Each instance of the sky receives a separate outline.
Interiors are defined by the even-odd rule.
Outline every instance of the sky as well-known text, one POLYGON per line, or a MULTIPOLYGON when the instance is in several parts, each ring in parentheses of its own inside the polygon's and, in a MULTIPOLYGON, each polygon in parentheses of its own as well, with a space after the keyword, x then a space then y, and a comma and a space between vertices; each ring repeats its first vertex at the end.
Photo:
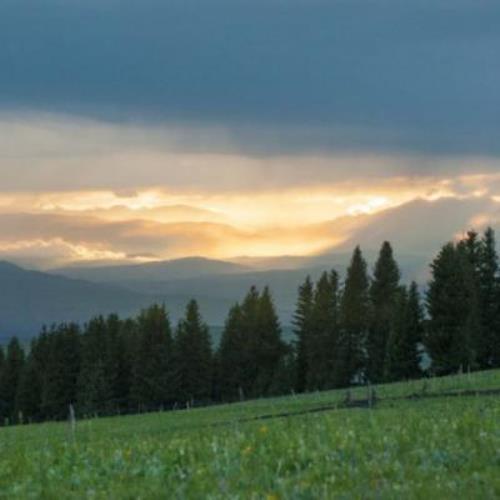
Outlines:
MULTIPOLYGON (((500 64, 500 3, 486 0, 283 0, 1 0, 0 13, 0 257, 46 268, 74 262, 139 262, 199 255, 215 258, 314 254, 334 249, 348 239, 346 217, 355 220, 419 200, 431 203, 442 198, 483 199, 490 209, 464 217, 463 226, 496 223, 496 207, 500 202, 500 64)), ((426 223, 440 225, 440 215, 426 223)))

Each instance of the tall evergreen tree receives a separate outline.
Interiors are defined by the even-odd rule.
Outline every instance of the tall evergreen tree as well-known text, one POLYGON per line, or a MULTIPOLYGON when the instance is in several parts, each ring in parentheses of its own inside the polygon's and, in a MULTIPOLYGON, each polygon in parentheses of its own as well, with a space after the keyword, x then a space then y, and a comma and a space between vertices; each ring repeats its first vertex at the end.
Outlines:
POLYGON ((335 362, 338 355, 338 342, 339 338, 338 325, 338 274, 333 270, 331 274, 323 273, 316 286, 311 321, 310 331, 307 344, 307 387, 311 390, 333 388, 336 384, 335 362))
POLYGON ((286 347, 281 338, 281 328, 279 320, 269 288, 265 287, 259 299, 258 308, 257 326, 255 342, 253 343, 254 349, 255 363, 258 368, 258 373, 253 390, 254 394, 261 396, 268 395, 276 375, 279 364, 286 352, 286 347))
POLYGON ((281 327, 269 289, 266 287, 260 295, 255 286, 251 288, 241 305, 241 317, 240 324, 242 352, 241 357, 241 374, 242 378, 241 393, 245 398, 265 396, 270 392, 280 360, 287 350, 281 338, 281 327))
POLYGON ((483 309, 482 305, 481 282, 482 240, 480 240, 479 235, 476 231, 470 230, 462 240, 457 243, 457 250, 461 255, 464 262, 463 269, 466 285, 465 289, 468 295, 468 310, 469 312, 466 325, 465 325, 469 332, 465 335, 470 339, 470 349, 474 361, 468 368, 477 368, 480 364, 480 350, 485 344, 485 333, 482 315, 483 309))
POLYGON ((43 374, 43 380, 41 398, 41 413, 45 419, 63 419, 67 417, 69 404, 76 404, 77 394, 77 382, 80 369, 80 330, 77 324, 62 324, 52 328, 47 337, 46 348, 46 361, 43 374))
POLYGON ((21 416, 22 422, 26 423, 36 421, 40 418, 40 411, 42 383, 36 362, 30 352, 22 371, 16 393, 15 407, 16 409, 15 413, 21 416))
POLYGON ((22 414, 24 422, 40 421, 41 417, 41 397, 43 385, 43 376, 46 359, 47 332, 43 330, 39 337, 32 340, 29 354, 20 377, 16 395, 16 413, 22 414))
POLYGON ((82 338, 82 364, 79 379, 79 389, 78 400, 79 410, 85 414, 96 413, 114 414, 127 409, 131 375, 131 367, 121 321, 117 315, 111 315, 107 318, 98 317, 91 320, 84 331, 82 338))
POLYGON ((481 315, 480 265, 481 244, 475 231, 469 231, 466 238, 457 244, 456 248, 459 259, 463 285, 464 300, 463 305, 467 312, 462 335, 466 343, 465 347, 467 351, 468 361, 461 364, 459 368, 466 369, 477 369, 478 365, 479 354, 478 350, 483 338, 483 327, 481 315))
POLYGON ((224 401, 231 401, 240 398, 242 389, 246 384, 244 371, 245 353, 246 348, 244 334, 242 327, 242 312, 240 304, 235 304, 230 310, 227 318, 217 354, 218 376, 218 383, 217 381, 219 396, 224 401))
POLYGON ((369 279, 367 273, 367 264, 358 245, 355 250, 348 270, 340 305, 340 320, 339 359, 336 367, 337 373, 336 378, 340 386, 347 386, 354 382, 359 382, 365 377, 366 361, 366 343, 369 325, 370 310, 369 287, 369 279))
POLYGON ((252 286, 241 304, 241 329, 243 338, 242 361, 243 384, 241 388, 244 398, 259 396, 254 385, 259 375, 259 361, 258 357, 259 331, 259 326, 260 294, 255 286, 252 286))
POLYGON ((477 273, 476 278, 477 280, 479 277, 479 273, 481 265, 481 261, 482 245, 479 235, 476 231, 472 230, 467 232, 465 237, 458 242, 457 247, 458 249, 462 250, 468 261, 473 271, 477 273))
POLYGON ((213 364, 210 335, 208 326, 203 322, 200 314, 198 304, 195 300, 191 300, 187 306, 185 316, 179 323, 176 334, 175 343, 174 377, 176 390, 176 399, 180 401, 208 401, 211 397, 213 364))
POLYGON ((432 371, 439 375, 452 373, 460 369, 473 368, 475 363, 474 336, 477 328, 478 308, 476 284, 470 257, 463 244, 456 246, 451 242, 443 247, 431 266, 432 277, 427 294, 427 305, 429 316, 429 325, 425 338, 425 346, 432 360, 432 371))
POLYGON ((424 330, 425 314, 422 300, 417 283, 413 281, 409 288, 406 319, 406 339, 407 345, 406 370, 405 378, 416 378, 422 375, 422 346, 424 335, 424 330))
POLYGON ((490 226, 485 232, 481 242, 479 260, 479 284, 481 327, 480 335, 476 341, 476 347, 478 355, 478 360, 480 368, 500 367, 500 284, 498 255, 496 249, 495 233, 490 226))
POLYGON ((393 255, 393 249, 388 241, 383 243, 375 268, 373 279, 370 289, 372 312, 367 342, 367 378, 373 383, 380 383, 384 377, 384 370, 388 339, 395 319, 396 305, 399 294, 400 271, 393 255))
POLYGON ((106 348, 105 363, 107 368, 106 373, 111 397, 110 410, 114 413, 127 409, 130 390, 132 367, 128 350, 128 344, 127 331, 124 324, 116 314, 111 314, 106 320, 106 348))
POLYGON ((289 394, 293 392, 295 387, 297 370, 296 365, 296 359, 294 355, 293 350, 290 345, 285 345, 284 349, 285 349, 284 353, 281 357, 275 370, 274 376, 270 387, 268 391, 269 395, 273 395, 276 396, 289 394))
POLYGON ((296 338, 295 344, 296 356, 296 375, 295 390, 298 392, 304 392, 307 387, 308 365, 308 345, 312 329, 312 316, 314 304, 314 285, 309 275, 305 281, 299 288, 298 299, 293 321, 294 331, 296 338))
POLYGON ((13 337, 8 345, 0 381, 0 416, 3 420, 7 419, 12 422, 17 420, 17 415, 15 415, 15 406, 16 394, 19 382, 25 361, 25 353, 17 338, 13 337))
POLYGON ((408 347, 406 338, 408 299, 408 290, 402 285, 394 299, 394 307, 393 316, 390 326, 390 331, 387 343, 386 353, 384 363, 384 381, 390 381, 405 380, 407 351, 408 347))
POLYGON ((404 287, 400 288, 395 301, 395 314, 391 326, 391 330, 388 343, 385 370, 385 378, 390 381, 405 380, 417 378, 421 375, 421 366, 420 343, 422 342, 423 324, 423 311, 418 290, 417 284, 413 281, 408 292, 404 287))
POLYGON ((172 378, 173 368, 172 364, 173 344, 171 327, 168 315, 164 306, 154 305, 142 311, 137 320, 137 338, 135 342, 136 349, 132 375, 131 390, 131 404, 141 411, 152 409, 157 409, 172 402, 174 398, 175 389, 172 385, 172 378))
MULTIPOLYGON (((135 318, 129 318, 122 321, 120 327, 120 335, 123 351, 122 355, 123 357, 122 371, 119 383, 116 389, 121 396, 117 396, 121 402, 120 407, 127 411, 132 411, 137 409, 137 402, 133 400, 132 390, 134 383, 134 371, 141 345, 141 337, 139 333, 139 325, 135 318)), ((173 344, 169 347, 173 350, 173 344)))
POLYGON ((107 360, 106 354, 107 332, 106 323, 103 317, 99 317, 92 319, 86 327, 82 337, 81 362, 81 366, 78 379, 78 410, 84 414, 101 413, 107 412, 112 396, 110 382, 107 376, 107 360))

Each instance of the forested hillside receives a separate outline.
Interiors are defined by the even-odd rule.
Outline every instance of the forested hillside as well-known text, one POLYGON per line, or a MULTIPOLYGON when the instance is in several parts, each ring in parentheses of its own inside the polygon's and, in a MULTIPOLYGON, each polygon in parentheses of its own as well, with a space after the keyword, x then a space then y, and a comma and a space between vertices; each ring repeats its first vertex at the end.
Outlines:
POLYGON ((95 317, 83 326, 70 322, 48 327, 33 341, 28 351, 14 337, 5 350, 0 349, 0 415, 7 421, 34 421, 64 417, 71 403, 80 415, 128 413, 232 401, 298 392, 305 392, 404 380, 500 367, 500 279, 494 232, 490 228, 481 236, 471 230, 463 240, 445 244, 431 265, 432 276, 423 299, 415 282, 403 285, 398 264, 390 242, 383 243, 372 275, 359 247, 355 248, 344 279, 336 270, 325 272, 316 281, 308 277, 299 288, 294 317, 294 340, 286 342, 270 289, 252 286, 241 302, 235 299, 228 313, 219 344, 213 342, 196 300, 190 300, 181 319, 176 323, 171 321, 167 305, 152 305, 133 318, 123 319, 116 315, 95 317), (422 361, 424 356, 430 361, 426 366, 422 361))

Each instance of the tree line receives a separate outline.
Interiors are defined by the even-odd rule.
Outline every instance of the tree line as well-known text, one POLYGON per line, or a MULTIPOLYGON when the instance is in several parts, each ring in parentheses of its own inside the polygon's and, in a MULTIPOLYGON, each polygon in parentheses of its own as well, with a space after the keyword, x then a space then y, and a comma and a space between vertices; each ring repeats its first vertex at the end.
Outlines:
POLYGON ((472 230, 459 241, 445 244, 431 265, 431 278, 423 299, 415 282, 407 286, 402 283, 400 271, 389 242, 383 244, 371 277, 360 247, 355 249, 343 283, 336 271, 324 272, 316 283, 308 277, 300 287, 293 324, 296 339, 290 343, 285 342, 270 290, 251 288, 241 303, 236 303, 229 312, 219 345, 214 349, 207 324, 203 321, 196 301, 190 301, 183 317, 173 329, 165 305, 154 305, 144 310, 135 318, 121 319, 116 315, 95 317, 82 327, 76 324, 62 324, 43 329, 26 352, 16 338, 11 339, 5 352, 0 346, 0 422, 30 422, 65 418, 71 403, 80 416, 107 415, 168 409, 284 394, 348 387, 352 385, 414 379, 427 375, 445 375, 459 371, 500 367, 500 286, 499 265, 493 229, 487 229, 482 236, 472 230))

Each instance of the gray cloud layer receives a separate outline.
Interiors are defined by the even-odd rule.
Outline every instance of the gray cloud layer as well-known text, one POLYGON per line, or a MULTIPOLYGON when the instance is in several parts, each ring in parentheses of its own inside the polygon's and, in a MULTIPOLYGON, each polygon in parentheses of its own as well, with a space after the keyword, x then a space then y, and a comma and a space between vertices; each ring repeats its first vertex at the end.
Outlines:
POLYGON ((141 0, 93 0, 79 1, 45 0, 2 0, 0 7, 0 109, 7 110, 56 111, 115 120, 223 126, 230 130, 231 142, 252 153, 347 150, 394 151, 453 155, 468 154, 499 155, 500 66, 497 61, 500 50, 500 3, 492 0, 421 0, 412 3, 399 0, 141 0))
POLYGON ((188 190, 212 192, 225 192, 279 189, 304 186, 337 185, 347 182, 354 188, 367 190, 386 179, 400 176, 406 178, 407 187, 425 180, 437 183, 443 178, 454 178, 458 183, 460 174, 500 173, 500 157, 482 155, 476 157, 459 155, 440 157, 430 154, 408 154, 398 151, 387 154, 363 152, 321 154, 317 152, 307 155, 295 155, 290 151, 285 155, 267 157, 260 155, 247 155, 237 151, 224 132, 207 127, 195 129, 160 126, 126 126, 72 118, 62 119, 51 116, 5 116, 0 115, 0 193, 19 191, 97 190, 104 189, 118 191, 139 190, 146 187, 165 188, 170 191, 188 190))

